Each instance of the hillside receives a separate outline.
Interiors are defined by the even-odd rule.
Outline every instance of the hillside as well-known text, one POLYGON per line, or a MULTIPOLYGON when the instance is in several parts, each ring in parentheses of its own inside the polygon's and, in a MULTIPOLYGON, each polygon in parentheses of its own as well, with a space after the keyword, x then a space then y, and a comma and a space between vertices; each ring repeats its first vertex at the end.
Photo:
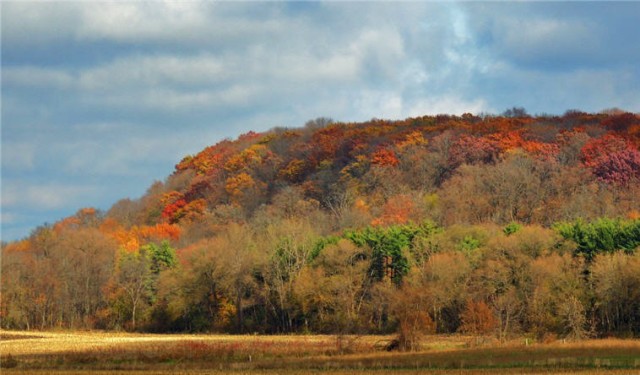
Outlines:
POLYGON ((233 141, 225 140, 181 161, 165 184, 155 184, 139 202, 121 201, 106 216, 126 226, 165 223, 187 225, 191 222, 247 222, 267 205, 283 207, 282 198, 300 199, 342 219, 355 201, 364 208, 355 222, 334 221, 334 230, 365 225, 373 221, 390 224, 431 219, 442 224, 495 222, 502 225, 512 221, 548 225, 556 221, 633 214, 639 162, 640 120, 633 114, 620 114, 616 116, 569 113, 562 118, 446 116, 415 118, 395 122, 379 120, 357 124, 332 123, 325 119, 312 120, 302 129, 275 129, 264 134, 248 133, 233 141), (394 205, 404 207, 404 212, 393 212, 394 205), (432 205, 423 202, 428 195, 432 205))
POLYGON ((121 200, 105 213, 88 207, 52 225, 38 228, 27 239, 7 244, 2 250, 2 326, 9 328, 74 327, 158 331, 291 332, 443 332, 494 333, 503 338, 515 333, 570 336, 640 333, 640 115, 615 111, 597 114, 568 111, 564 116, 530 116, 518 108, 501 115, 428 116, 397 121, 373 120, 363 123, 336 123, 320 117, 301 128, 278 128, 222 141, 180 161, 170 177, 151 186, 142 198, 121 200))

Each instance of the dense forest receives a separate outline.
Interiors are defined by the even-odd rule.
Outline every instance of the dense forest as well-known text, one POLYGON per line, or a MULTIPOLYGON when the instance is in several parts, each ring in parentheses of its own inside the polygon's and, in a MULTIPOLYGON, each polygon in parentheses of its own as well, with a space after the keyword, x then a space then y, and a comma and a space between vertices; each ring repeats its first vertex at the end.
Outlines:
POLYGON ((75 215, 35 229, 28 238, 2 245, 1 323, 3 328, 34 329, 69 328, 174 332, 289 333, 399 333, 404 338, 420 332, 491 334, 503 339, 520 333, 538 337, 640 336, 640 115, 614 110, 593 114, 569 110, 562 116, 531 116, 519 107, 498 115, 427 116, 396 121, 374 119, 363 123, 339 123, 320 117, 299 128, 278 128, 222 141, 180 161, 165 182, 155 182, 139 200, 123 199, 104 212, 86 207, 75 215))

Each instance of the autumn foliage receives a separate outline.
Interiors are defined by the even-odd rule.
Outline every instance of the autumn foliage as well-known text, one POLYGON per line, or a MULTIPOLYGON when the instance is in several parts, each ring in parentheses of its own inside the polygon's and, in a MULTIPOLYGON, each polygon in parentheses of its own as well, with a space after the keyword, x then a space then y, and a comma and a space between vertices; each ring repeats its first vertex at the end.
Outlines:
POLYGON ((632 146, 630 142, 623 138, 612 134, 608 134, 600 138, 589 141, 582 149, 582 159, 585 166, 591 169, 594 175, 603 182, 621 185, 627 184, 631 181, 637 182, 640 177, 640 151, 636 148, 632 146))
POLYGON ((473 334, 490 334, 497 326, 498 322, 489 306, 484 301, 468 301, 463 312, 462 312, 460 316, 462 324, 460 328, 463 332, 473 334))
POLYGON ((262 133, 250 132, 232 140, 223 140, 181 160, 167 180, 154 183, 141 198, 120 200, 105 212, 90 207, 36 230, 27 238, 2 245, 2 283, 0 313, 2 327, 33 329, 57 327, 168 331, 371 333, 398 333, 400 348, 416 349, 422 336, 434 332, 491 335, 503 340, 514 334, 529 333, 539 338, 549 334, 570 338, 604 335, 640 335, 638 245, 640 241, 640 122, 637 115, 620 111, 590 114, 572 110, 561 116, 531 116, 518 107, 501 115, 424 116, 395 121, 376 119, 361 123, 341 123, 322 118, 310 121, 302 128, 276 128, 262 133))

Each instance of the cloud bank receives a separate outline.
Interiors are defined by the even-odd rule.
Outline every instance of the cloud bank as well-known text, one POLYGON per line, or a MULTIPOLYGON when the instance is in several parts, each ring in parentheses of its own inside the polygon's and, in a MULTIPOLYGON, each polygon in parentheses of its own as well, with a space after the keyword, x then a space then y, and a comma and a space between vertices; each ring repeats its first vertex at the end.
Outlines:
POLYGON ((2 240, 18 239, 43 222, 52 222, 85 206, 107 208, 119 198, 140 196, 154 179, 163 179, 182 157, 226 137, 234 137, 249 130, 265 130, 275 126, 300 126, 308 119, 323 116, 343 121, 360 121, 372 118, 400 118, 437 113, 496 112, 515 106, 523 106, 533 113, 561 113, 570 107, 595 112, 612 106, 640 112, 639 31, 640 3, 377 3, 307 2, 247 3, 213 2, 2 2, 2 240))

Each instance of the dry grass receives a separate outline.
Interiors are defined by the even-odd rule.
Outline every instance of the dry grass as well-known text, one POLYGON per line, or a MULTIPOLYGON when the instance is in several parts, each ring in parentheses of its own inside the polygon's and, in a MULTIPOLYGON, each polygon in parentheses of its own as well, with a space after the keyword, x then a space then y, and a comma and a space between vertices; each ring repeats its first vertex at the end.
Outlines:
POLYGON ((9 354, 16 361, 15 368, 2 371, 36 374, 87 373, 109 374, 115 371, 143 371, 147 374, 255 373, 276 374, 294 374, 324 372, 329 371, 335 374, 365 374, 374 370, 378 373, 414 373, 427 370, 431 373, 454 374, 489 374, 498 370, 502 373, 534 374, 549 373, 594 374, 606 370, 618 374, 640 374, 640 340, 620 340, 614 339, 528 345, 522 340, 502 344, 461 336, 431 336, 426 339, 420 352, 404 353, 390 353, 377 350, 378 344, 391 338, 386 336, 347 337, 340 341, 334 336, 242 336, 220 335, 163 335, 93 332, 28 332, 0 331, 0 360, 6 365, 9 354))
POLYGON ((102 332, 14 332, 0 331, 0 349, 2 354, 11 354, 15 357, 27 359, 42 356, 69 355, 74 354, 79 355, 84 354, 96 356, 137 354, 151 358, 167 355, 190 359, 201 359, 215 355, 225 357, 259 356, 264 357, 292 358, 313 355, 335 355, 347 352, 357 352, 362 353, 374 350, 375 342, 390 339, 384 336, 349 337, 339 343, 335 336, 312 335, 296 336, 220 335, 165 334, 141 334, 102 332))
MULTIPOLYGON (((237 371, 201 370, 179 371, 174 370, 158 371, 150 370, 152 371, 145 371, 143 375, 221 375, 225 374, 244 375, 264 374, 267 375, 295 375, 318 374, 326 374, 327 370, 251 370, 237 371)), ((483 375, 496 374, 496 369, 484 370, 376 370, 374 374, 412 375, 429 373, 429 375, 483 375)), ((512 369, 501 369, 499 373, 504 374, 543 375, 591 375, 602 374, 603 370, 534 370, 512 369)), ((73 371, 30 370, 19 374, 30 375, 103 375, 122 374, 127 373, 122 371, 101 371, 81 370, 73 371)), ((372 374, 372 370, 338 370, 329 372, 333 375, 368 375, 372 374)), ((607 370, 606 375, 636 375, 639 373, 634 370, 607 370)))

